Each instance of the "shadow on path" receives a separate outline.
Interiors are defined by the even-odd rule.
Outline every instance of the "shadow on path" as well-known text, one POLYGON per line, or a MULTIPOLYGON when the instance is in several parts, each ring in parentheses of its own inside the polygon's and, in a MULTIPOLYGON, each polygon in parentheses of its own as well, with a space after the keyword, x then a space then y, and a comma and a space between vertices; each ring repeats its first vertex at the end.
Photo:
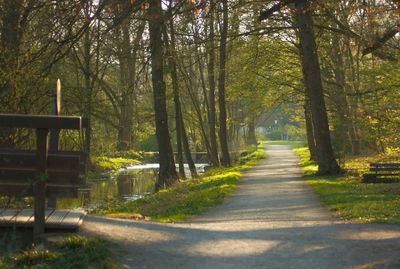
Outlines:
POLYGON ((121 268, 237 268, 398 268, 400 257, 400 227, 395 225, 363 224, 347 224, 331 215, 319 202, 301 177, 301 171, 297 164, 298 159, 287 146, 268 146, 267 159, 245 173, 240 182, 237 191, 222 204, 184 223, 168 224, 122 220, 88 216, 83 227, 83 233, 102 235, 124 245, 124 252, 121 258, 121 268))

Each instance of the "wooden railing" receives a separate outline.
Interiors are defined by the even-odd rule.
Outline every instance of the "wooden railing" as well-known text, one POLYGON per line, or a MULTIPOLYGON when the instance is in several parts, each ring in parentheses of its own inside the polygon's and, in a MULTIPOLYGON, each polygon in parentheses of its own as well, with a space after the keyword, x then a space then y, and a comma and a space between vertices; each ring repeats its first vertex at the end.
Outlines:
POLYGON ((50 131, 57 132, 64 129, 79 130, 82 128, 82 117, 54 116, 30 115, 0 114, 0 127, 9 128, 27 128, 36 130, 36 150, 0 149, 0 194, 11 196, 34 196, 34 237, 38 238, 44 233, 45 221, 46 197, 73 197, 77 196, 77 191, 84 183, 83 175, 85 168, 84 159, 85 153, 76 151, 69 152, 63 151, 49 151, 48 142, 48 135, 50 131))

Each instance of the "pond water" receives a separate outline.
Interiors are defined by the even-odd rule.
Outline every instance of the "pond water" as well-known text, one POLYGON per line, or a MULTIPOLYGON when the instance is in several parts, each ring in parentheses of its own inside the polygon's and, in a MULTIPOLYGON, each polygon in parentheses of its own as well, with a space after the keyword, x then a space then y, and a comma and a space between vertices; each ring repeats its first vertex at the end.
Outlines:
MULTIPOLYGON (((112 173, 108 174, 108 176, 100 179, 95 179, 88 181, 90 189, 80 191, 78 198, 64 199, 57 199, 57 208, 63 209, 70 208, 79 208, 90 209, 114 200, 123 201, 128 201, 135 200, 155 191, 155 185, 160 164, 154 163, 149 164, 133 165, 112 173)), ((198 174, 203 174, 205 168, 209 164, 196 164, 198 174)), ((191 177, 187 164, 185 164, 185 173, 187 178, 191 177)))

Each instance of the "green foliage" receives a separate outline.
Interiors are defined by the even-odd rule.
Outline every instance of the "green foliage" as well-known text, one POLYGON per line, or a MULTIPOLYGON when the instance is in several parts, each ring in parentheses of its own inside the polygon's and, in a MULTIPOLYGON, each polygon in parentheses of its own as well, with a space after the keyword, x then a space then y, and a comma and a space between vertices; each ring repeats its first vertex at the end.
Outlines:
POLYGON ((112 260, 110 248, 110 243, 97 238, 87 238, 79 236, 69 236, 60 242, 52 243, 45 249, 32 247, 33 248, 11 255, 5 257, 0 260, 0 268, 11 268, 20 269, 37 268, 50 269, 54 268, 61 269, 71 269, 98 268, 100 269, 115 268, 114 260, 112 260))
POLYGON ((240 163, 243 164, 248 164, 253 162, 253 161, 265 158, 265 151, 261 149, 259 149, 254 151, 249 154, 244 154, 246 155, 241 154, 241 156, 239 159, 240 163))
POLYGON ((118 157, 116 158, 103 156, 99 156, 97 157, 92 157, 92 170, 96 172, 102 172, 116 170, 120 169, 129 165, 138 164, 141 162, 136 159, 118 157))
POLYGON ((155 135, 150 135, 146 137, 145 137, 140 141, 138 146, 139 148, 140 149, 144 151, 158 151, 157 139, 155 135))
POLYGON ((243 164, 232 167, 211 169, 200 179, 180 182, 170 188, 151 195, 146 196, 141 199, 121 204, 114 204, 95 209, 94 213, 113 217, 128 218, 143 218, 163 222, 172 222, 181 221, 191 216, 203 212, 208 208, 222 202, 225 196, 233 192, 235 189, 241 174, 241 170, 248 168, 257 163, 256 161, 265 157, 263 149, 259 149, 241 158, 243 164))
POLYGON ((307 148, 299 148, 294 150, 300 157, 300 165, 303 167, 305 175, 309 176, 308 182, 319 196, 321 201, 343 218, 359 222, 373 222, 400 223, 400 183, 390 184, 367 184, 359 182, 361 177, 368 169, 368 164, 372 162, 389 161, 400 161, 399 156, 383 155, 379 155, 364 157, 356 157, 349 160, 345 163, 345 174, 337 177, 315 176, 317 171, 315 163, 309 160, 309 152, 307 148))
POLYGON ((304 172, 304 176, 311 176, 316 174, 318 170, 318 166, 315 161, 310 160, 310 153, 308 148, 306 147, 298 147, 293 149, 294 151, 300 158, 299 164, 303 167, 304 172))
POLYGON ((112 152, 105 154, 106 156, 114 158, 119 158, 132 159, 141 160, 143 157, 143 152, 141 152, 133 150, 125 150, 123 151, 118 151, 112 152))

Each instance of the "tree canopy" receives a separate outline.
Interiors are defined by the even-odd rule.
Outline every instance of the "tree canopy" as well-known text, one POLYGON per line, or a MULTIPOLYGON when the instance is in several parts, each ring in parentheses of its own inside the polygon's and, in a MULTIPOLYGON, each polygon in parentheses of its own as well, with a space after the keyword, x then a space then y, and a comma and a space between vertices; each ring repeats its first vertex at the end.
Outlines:
MULTIPOLYGON (((83 134, 61 133, 61 145, 65 148, 82 148, 92 156, 117 151, 160 151, 160 170, 159 189, 174 183, 177 177, 173 152, 178 151, 177 161, 182 164, 184 155, 189 159, 192 151, 205 151, 214 166, 222 165, 229 166, 237 151, 247 144, 256 144, 257 139, 265 139, 269 131, 279 126, 291 137, 308 141, 312 156, 318 163, 320 174, 334 174, 340 171, 337 159, 346 154, 399 151, 400 147, 399 128, 400 124, 399 19, 400 2, 393 0, 332 0, 273 0, 263 1, 241 0, 65 0, 59 1, 31 0, 0 1, 0 113, 49 114, 51 110, 51 99, 58 77, 62 82, 62 115, 82 115, 87 119, 88 127, 83 134)), ((3 128, 0 133, 0 145, 10 147, 18 146, 31 147, 34 143, 24 130, 7 130, 3 128)), ((192 165, 193 176, 197 172, 192 165)))

